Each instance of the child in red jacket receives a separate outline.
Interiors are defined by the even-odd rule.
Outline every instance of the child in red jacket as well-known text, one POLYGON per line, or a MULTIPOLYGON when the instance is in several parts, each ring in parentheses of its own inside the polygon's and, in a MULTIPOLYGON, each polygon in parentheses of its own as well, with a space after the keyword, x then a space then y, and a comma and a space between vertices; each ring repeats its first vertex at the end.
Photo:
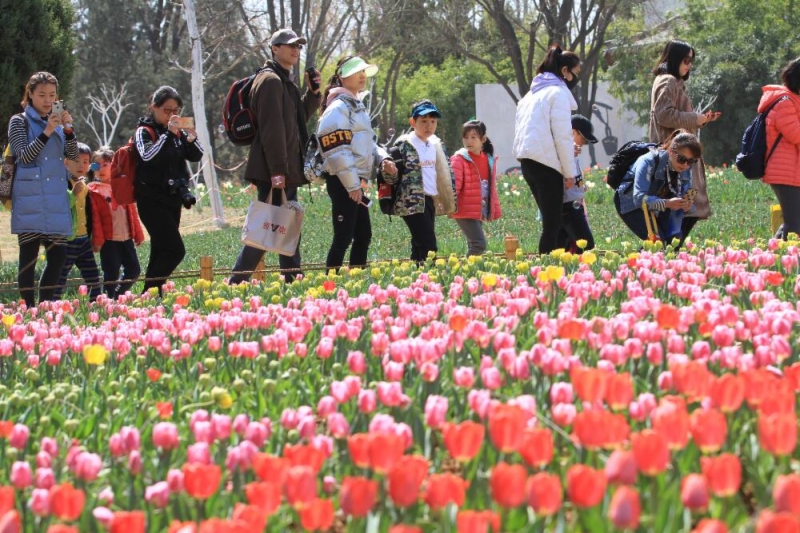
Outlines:
POLYGON ((140 266, 135 247, 143 242, 144 236, 135 204, 119 205, 114 199, 110 182, 113 151, 105 146, 94 153, 94 161, 99 167, 95 173, 99 181, 94 181, 88 185, 91 210, 91 235, 93 250, 100 253, 101 267, 103 274, 105 291, 110 298, 115 299, 129 291, 140 274, 140 266))
POLYGON ((457 210, 451 217, 456 221, 467 239, 468 255, 481 255, 487 250, 487 242, 483 227, 483 221, 491 221, 500 218, 501 212, 496 185, 496 160, 493 155, 493 147, 486 135, 486 126, 482 121, 472 120, 462 125, 462 140, 464 147, 455 153, 450 160, 455 179, 457 204, 457 210))

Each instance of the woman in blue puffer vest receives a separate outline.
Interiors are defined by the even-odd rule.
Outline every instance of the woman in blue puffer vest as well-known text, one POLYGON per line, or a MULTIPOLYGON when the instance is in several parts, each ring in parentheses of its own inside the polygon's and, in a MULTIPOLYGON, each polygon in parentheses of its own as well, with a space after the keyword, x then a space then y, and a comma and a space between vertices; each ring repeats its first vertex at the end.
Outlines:
POLYGON ((66 244, 73 231, 67 184, 68 172, 64 164, 65 158, 77 159, 78 151, 76 136, 72 128, 72 118, 66 110, 52 112, 58 101, 58 80, 48 72, 37 72, 27 82, 22 102, 23 112, 10 118, 8 131, 9 141, 16 163, 16 171, 11 199, 12 203, 11 233, 18 235, 19 249, 19 262, 18 283, 21 296, 29 307, 35 305, 34 290, 34 274, 40 246, 45 245, 46 264, 39 281, 39 301, 54 300, 54 287, 59 281, 60 273, 66 257, 66 244))

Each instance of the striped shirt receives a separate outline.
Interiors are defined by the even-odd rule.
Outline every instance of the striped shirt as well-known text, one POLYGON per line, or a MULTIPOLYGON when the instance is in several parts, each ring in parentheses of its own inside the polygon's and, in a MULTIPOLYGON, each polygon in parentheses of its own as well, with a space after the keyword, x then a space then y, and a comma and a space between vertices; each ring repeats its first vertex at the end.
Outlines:
MULTIPOLYGON (((162 134, 154 141, 151 134, 151 128, 141 126, 136 129, 135 136, 135 146, 143 162, 147 162, 153 160, 160 152, 166 143, 169 135, 169 131, 162 134)), ((202 153, 203 149, 198 139, 195 139, 193 142, 202 153)), ((185 133, 181 138, 186 139, 185 133)))

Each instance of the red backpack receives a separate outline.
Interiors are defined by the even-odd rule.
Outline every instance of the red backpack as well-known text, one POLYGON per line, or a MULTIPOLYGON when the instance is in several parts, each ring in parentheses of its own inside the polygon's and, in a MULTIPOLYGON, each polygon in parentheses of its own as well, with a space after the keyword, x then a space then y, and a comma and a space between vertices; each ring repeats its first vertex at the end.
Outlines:
MULTIPOLYGON (((126 205, 135 203, 135 185, 136 167, 138 160, 138 155, 136 152, 134 134, 125 145, 120 148, 114 153, 111 163, 111 183, 112 193, 117 203, 122 205, 126 205)), ((155 142, 158 137, 155 132, 151 127, 145 126, 144 127, 155 142)))

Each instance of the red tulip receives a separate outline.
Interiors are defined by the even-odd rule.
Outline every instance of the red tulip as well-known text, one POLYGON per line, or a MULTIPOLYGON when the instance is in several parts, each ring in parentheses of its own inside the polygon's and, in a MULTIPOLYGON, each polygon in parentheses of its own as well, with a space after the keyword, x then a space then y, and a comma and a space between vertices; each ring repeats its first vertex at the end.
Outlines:
POLYGON ((552 460, 554 453, 554 445, 552 433, 549 429, 543 428, 527 428, 523 435, 522 443, 518 450, 520 454, 527 464, 534 468, 540 468, 545 466, 552 460))
POLYGON ((424 499, 428 506, 433 510, 444 508, 448 503, 453 503, 458 507, 462 506, 464 502, 466 489, 468 485, 466 481, 456 475, 447 473, 448 474, 433 474, 429 477, 424 499))
POLYGON ((287 459, 291 466, 307 466, 312 469, 315 474, 321 470, 326 458, 325 452, 311 445, 286 445, 283 451, 283 457, 287 459))
POLYGON ((368 468, 370 464, 369 453, 369 434, 362 433, 358 434, 350 435, 347 440, 348 444, 349 457, 355 465, 361 468, 368 468))
POLYGON ((14 487, 8 486, 0 486, 0 516, 11 510, 15 508, 15 504, 16 492, 14 487))
POLYGON ((316 474, 312 468, 308 466, 294 466, 289 469, 286 482, 284 485, 284 490, 288 503, 297 509, 300 509, 310 502, 317 498, 317 478, 316 474))
POLYGON ((523 433, 525 429, 527 421, 527 416, 521 407, 514 405, 501 404, 494 408, 489 415, 489 432, 491 440, 496 449, 504 453, 509 453, 517 450, 522 442, 523 433))
POLYGON ((714 409, 697 409, 692 414, 690 418, 690 429, 694 442, 702 452, 707 453, 715 452, 720 450, 725 441, 727 434, 727 422, 725 417, 721 412, 714 409))
POLYGON ((758 369, 750 370, 739 373, 745 383, 745 397, 751 409, 756 410, 763 400, 771 395, 775 387, 778 378, 766 369, 758 369))
POLYGON ((560 323, 558 336, 562 338, 576 341, 580 341, 585 339, 587 331, 587 327, 584 321, 578 320, 570 319, 560 323))
POLYGON ((528 503, 537 515, 544 517, 554 514, 560 509, 563 501, 563 491, 560 478, 557 475, 541 472, 534 475, 529 479, 527 488, 528 498, 528 503))
POLYGON ((786 413, 784 414, 777 413, 768 416, 760 415, 758 421, 758 425, 759 441, 762 448, 767 452, 779 456, 792 454, 797 444, 797 417, 793 414, 786 413))
POLYGON ((701 399, 709 395, 715 378, 704 364, 696 361, 692 361, 687 363, 673 364, 669 366, 672 376, 674 389, 679 393, 684 395, 690 400, 701 399))
POLYGON ((705 511, 709 503, 709 496, 706 478, 699 474, 689 474, 681 481, 681 499, 683 506, 690 510, 705 511))
POLYGON ((729 453, 725 453, 715 457, 701 457, 701 467, 708 484, 709 489, 714 495, 722 497, 730 496, 737 493, 741 484, 741 463, 736 455, 729 453))
POLYGON ((685 402, 681 399, 675 396, 662 398, 660 404, 655 408, 651 414, 651 418, 653 429, 663 435, 666 439, 670 450, 679 450, 685 448, 689 439, 689 417, 687 412, 685 402))
MULTIPOLYGON (((18 510, 10 510, 0 515, 0 532, 6 533, 19 533, 22 529, 23 524, 20 516, 18 510)), ((76 528, 74 531, 69 531, 64 533, 78 533, 76 528)))
POLYGON ((262 480, 282 487, 285 481, 290 465, 289 461, 285 458, 277 457, 267 453, 257 453, 253 459, 253 469, 257 476, 262 480))
POLYGON ((583 401, 591 403, 596 403, 600 401, 604 398, 606 390, 608 375, 606 371, 594 368, 580 367, 573 367, 570 371, 570 378, 577 396, 583 401))
POLYGON ((389 529, 389 533, 423 533, 420 527, 402 524, 397 525, 393 526, 389 529))
POLYGON ((485 429, 484 425, 473 421, 465 421, 459 424, 445 423, 442 428, 442 432, 445 446, 452 457, 459 462, 467 462, 474 458, 480 451, 485 437, 485 429))
POLYGON ((627 409, 633 399, 634 393, 633 383, 630 375, 628 372, 619 374, 612 374, 607 379, 605 395, 605 400, 612 410, 618 411, 627 409))
POLYGON ((376 481, 371 480, 361 477, 345 477, 342 483, 339 503, 340 507, 345 514, 357 517, 365 517, 374 505, 378 489, 378 485, 376 481))
POLYGON ((258 507, 269 516, 275 513, 281 505, 282 491, 282 486, 276 483, 264 482, 253 482, 245 485, 245 493, 248 503, 258 507))
POLYGON ((792 514, 784 512, 774 513, 769 510, 764 510, 759 514, 756 526, 756 533, 796 533, 800 532, 800 518, 792 514))
POLYGON ((631 436, 631 443, 632 451, 637 468, 645 475, 654 476, 666 470, 669 464, 670 458, 670 454, 666 439, 661 433, 651 430, 645 430, 631 436))
POLYGON ((268 517, 261 509, 255 506, 236 503, 233 511, 232 518, 233 522, 239 522, 243 525, 239 530, 243 531, 262 532, 266 526, 268 517))
POLYGON ((512 465, 502 462, 495 465, 492 469, 490 477, 490 484, 492 497, 501 507, 508 508, 512 508, 517 507, 523 503, 526 495, 525 490, 527 478, 527 472, 524 466, 517 464, 512 465))
POLYGON ((727 373, 715 379, 711 387, 711 395, 712 403, 724 413, 730 413, 738 410, 744 400, 745 392, 745 382, 740 376, 733 374, 727 373))
POLYGON ((369 438, 369 455, 371 468, 379 473, 384 474, 390 471, 403 455, 405 448, 403 437, 394 433, 370 433, 369 438))
MULTIPOLYGON (((80 533, 79 529, 76 527, 63 524, 53 524, 47 527, 46 533, 80 533)), ((6 522, 6 515, 2 515, 2 519, 0 519, 0 532, 8 533, 21 531, 21 525, 19 522, 19 517, 17 513, 16 524, 12 525, 11 529, 6 522)), ((12 512, 16 514, 16 510, 12 512)))
POLYGON ((633 488, 626 486, 619 486, 612 497, 609 508, 608 517, 614 526, 619 529, 636 529, 639 524, 641 512, 641 505, 638 492, 633 488))
POLYGON ((315 499, 304 507, 299 513, 302 527, 307 531, 327 531, 333 525, 334 519, 334 505, 330 500, 324 499, 315 499))
POLYGON ((458 533, 487 533, 491 532, 500 533, 501 522, 500 517, 497 513, 490 511, 484 511, 464 510, 458 512, 456 521, 458 533))
POLYGON ((577 441, 581 446, 590 450, 597 450, 607 445, 610 439, 608 434, 610 415, 612 414, 602 409, 591 409, 582 411, 576 415, 573 424, 573 439, 577 441))
POLYGON ((575 506, 581 508, 588 508, 599 504, 602 500, 605 492, 606 484, 605 473, 601 470, 597 470, 582 464, 575 464, 570 467, 567 473, 567 490, 568 496, 575 506))
POLYGON ((73 521, 78 519, 82 513, 85 501, 85 495, 83 490, 74 488, 70 483, 63 483, 50 489, 50 509, 52 514, 60 519, 68 521, 73 521))
POLYGON ((428 474, 429 464, 427 460, 421 456, 416 455, 414 456, 403 456, 388 474, 388 491, 391 498, 397 507, 407 507, 412 505, 418 501, 420 493, 421 486, 428 474))
POLYGON ((720 520, 710 519, 702 519, 692 531, 692 533, 728 533, 728 529, 726 524, 720 520))
POLYGON ((800 516, 800 474, 780 475, 773 488, 773 497, 775 510, 779 512, 788 512, 800 516))
POLYGON ((123 511, 119 511, 114 513, 110 526, 109 533, 143 533, 145 530, 146 517, 144 511, 133 511, 129 512, 123 511))
POLYGON ((197 463, 187 463, 183 466, 184 482, 184 489, 189 496, 196 499, 205 500, 212 496, 218 489, 221 479, 221 468, 216 464, 208 465, 197 463))
POLYGON ((667 304, 662 304, 655 315, 656 321, 661 329, 677 329, 680 324, 680 310, 674 306, 667 304))

